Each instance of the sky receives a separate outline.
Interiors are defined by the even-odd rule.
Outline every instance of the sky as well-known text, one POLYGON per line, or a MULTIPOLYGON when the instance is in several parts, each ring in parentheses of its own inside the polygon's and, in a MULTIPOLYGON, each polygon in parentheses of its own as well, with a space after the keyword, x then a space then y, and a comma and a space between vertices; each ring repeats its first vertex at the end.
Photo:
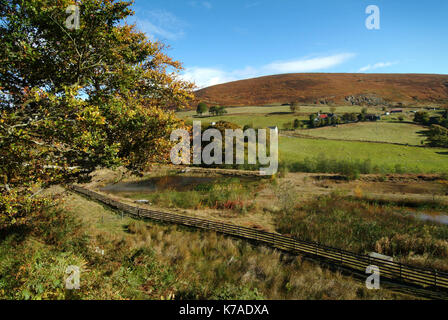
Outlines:
POLYGON ((274 74, 310 72, 329 73, 425 73, 448 74, 448 0, 440 0, 280 0, 274 1, 256 0, 136 0, 133 7, 136 13, 128 22, 133 23, 151 39, 161 41, 169 45, 168 55, 182 62, 185 69, 181 76, 185 79, 195 82, 199 88, 226 82, 274 74), (378 9, 365 11, 372 4, 378 9))

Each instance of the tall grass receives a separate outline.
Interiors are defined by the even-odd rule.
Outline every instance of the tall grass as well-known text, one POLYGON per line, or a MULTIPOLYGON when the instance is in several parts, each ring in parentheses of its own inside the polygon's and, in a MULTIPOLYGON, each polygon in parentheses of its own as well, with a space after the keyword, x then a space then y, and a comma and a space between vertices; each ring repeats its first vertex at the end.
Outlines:
POLYGON ((253 206, 254 193, 259 185, 266 182, 260 181, 243 180, 236 178, 226 178, 221 180, 214 182, 200 184, 194 187, 193 190, 182 191, 172 190, 171 189, 150 193, 123 194, 125 196, 134 199, 146 199, 154 204, 165 207, 170 207, 188 209, 210 208, 215 209, 227 209, 243 213, 252 208, 253 206))
POLYGON ((374 165, 370 159, 362 160, 357 159, 349 160, 328 159, 325 155, 321 155, 314 158, 306 158, 300 161, 286 162, 280 162, 280 171, 285 170, 292 172, 323 173, 331 173, 343 175, 349 179, 357 179, 360 174, 396 173, 401 174, 405 172, 402 166, 398 164, 392 167, 388 166, 374 165))
POLYGON ((255 247, 244 241, 221 236, 211 232, 200 232, 182 227, 117 218, 114 213, 93 202, 75 196, 68 199, 67 210, 48 212, 26 230, 4 230, 1 235, 0 252, 0 299, 261 299, 398 299, 407 297, 383 290, 369 292, 363 284, 341 274, 324 269, 312 263, 293 257, 286 256, 276 251, 262 247, 255 247), (65 290, 65 268, 69 265, 81 266, 81 289, 74 292, 65 290), (90 210, 88 214, 78 210, 87 206, 90 210), (104 255, 98 252, 96 248, 104 249, 104 255))
POLYGON ((399 208, 391 206, 378 204, 372 201, 367 202, 359 199, 350 199, 334 194, 329 196, 324 196, 299 204, 287 212, 279 211, 276 215, 276 226, 278 231, 305 240, 314 241, 323 244, 364 254, 374 251, 393 256, 405 262, 448 270, 448 226, 420 221, 399 208))
POLYGON ((262 247, 253 246, 245 241, 233 239, 209 232, 194 232, 185 228, 170 226, 164 227, 150 223, 140 222, 134 222, 129 225, 130 232, 135 232, 135 241, 139 245, 152 247, 161 261, 174 267, 180 278, 186 281, 185 286, 180 286, 177 296, 183 299, 227 299, 233 297, 237 291, 240 297, 247 298, 261 297, 269 299, 356 299, 401 298, 385 291, 375 292, 367 290, 364 285, 339 273, 323 269, 317 265, 297 257, 286 256, 277 251, 262 247))

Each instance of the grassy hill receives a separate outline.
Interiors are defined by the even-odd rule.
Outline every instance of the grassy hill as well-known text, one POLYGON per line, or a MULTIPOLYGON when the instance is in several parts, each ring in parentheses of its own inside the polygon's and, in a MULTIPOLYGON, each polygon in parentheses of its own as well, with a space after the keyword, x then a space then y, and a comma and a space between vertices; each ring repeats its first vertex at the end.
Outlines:
POLYGON ((202 89, 196 92, 196 99, 213 104, 232 106, 263 105, 269 104, 286 103, 295 100, 304 103, 333 104, 373 105, 403 103, 407 105, 436 104, 443 104, 448 102, 448 75, 422 74, 319 74, 287 74, 268 76, 226 83, 202 89))

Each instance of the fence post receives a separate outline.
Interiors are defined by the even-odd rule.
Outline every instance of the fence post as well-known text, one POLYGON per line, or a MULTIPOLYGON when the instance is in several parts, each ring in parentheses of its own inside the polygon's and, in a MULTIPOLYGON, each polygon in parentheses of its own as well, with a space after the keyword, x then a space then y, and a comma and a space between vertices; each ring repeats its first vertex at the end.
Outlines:
POLYGON ((434 286, 437 287, 437 270, 434 269, 433 271, 434 273, 434 286))

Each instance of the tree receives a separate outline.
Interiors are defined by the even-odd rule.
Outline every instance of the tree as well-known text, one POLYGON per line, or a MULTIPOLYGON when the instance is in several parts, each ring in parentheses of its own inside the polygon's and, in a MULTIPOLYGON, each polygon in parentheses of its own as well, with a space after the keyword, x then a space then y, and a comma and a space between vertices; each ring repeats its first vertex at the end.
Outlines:
POLYGON ((217 106, 214 106, 210 108, 209 111, 210 115, 217 115, 218 113, 217 106))
POLYGON ((364 113, 360 113, 359 115, 358 113, 357 120, 361 122, 362 122, 366 120, 366 114, 364 113))
POLYGON ((69 0, 52 1, 48 0, 0 0, 0 37, 2 44, 0 48, 0 163, 0 228, 16 224, 25 223, 51 201, 47 198, 38 196, 35 191, 55 183, 68 183, 81 174, 90 173, 98 167, 111 167, 123 165, 134 171, 144 170, 153 162, 167 161, 172 144, 169 140, 171 131, 183 125, 172 113, 163 110, 168 107, 184 108, 193 97, 193 84, 179 80, 178 74, 182 69, 181 64, 164 54, 165 47, 162 43, 149 41, 145 35, 124 22, 132 13, 130 2, 109 0, 86 0, 78 2, 81 22, 79 30, 69 30, 65 25, 67 7, 74 2, 69 0))
POLYGON ((202 116, 202 114, 206 113, 208 111, 208 107, 206 103, 202 102, 200 102, 197 107, 197 111, 196 109, 197 114, 198 114, 202 116))
POLYGON ((253 124, 246 124, 245 126, 244 124, 243 131, 245 131, 249 129, 253 129, 253 124))
POLYGON ((428 142, 429 146, 435 147, 439 147, 448 148, 448 129, 438 125, 431 125, 427 135, 428 135, 428 142))
POLYGON ((316 118, 317 120, 318 116, 317 114, 313 114, 309 115, 309 126, 310 128, 314 128, 314 127, 318 126, 317 123, 316 118))
POLYGON ((295 119, 293 125, 294 129, 297 129, 301 127, 301 122, 297 119, 295 119))
POLYGON ((223 106, 221 106, 217 108, 218 115, 220 115, 220 116, 228 113, 227 112, 227 111, 225 107, 223 106))
POLYGON ((416 111, 414 118, 414 122, 416 122, 425 125, 429 124, 430 120, 429 114, 426 112, 422 111, 418 111, 417 113, 416 111))
POLYGON ((292 113, 295 113, 299 111, 300 109, 299 103, 296 101, 294 101, 290 103, 290 109, 292 113))
POLYGON ((293 126, 291 122, 286 122, 285 124, 284 122, 282 126, 284 130, 291 130, 293 126))

